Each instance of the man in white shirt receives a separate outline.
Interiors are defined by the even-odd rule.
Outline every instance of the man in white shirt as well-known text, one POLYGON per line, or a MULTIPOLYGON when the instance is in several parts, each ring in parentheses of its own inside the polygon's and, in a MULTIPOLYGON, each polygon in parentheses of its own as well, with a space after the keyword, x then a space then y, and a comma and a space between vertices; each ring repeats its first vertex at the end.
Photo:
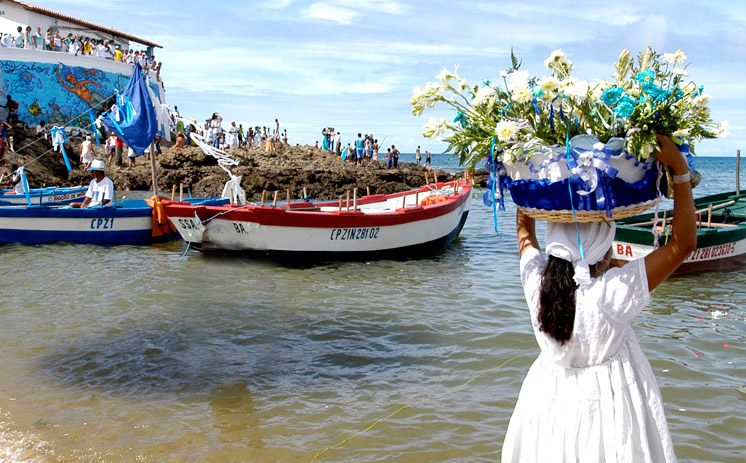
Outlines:
POLYGON ((91 167, 87 169, 93 173, 94 178, 90 183, 83 202, 72 203, 71 206, 75 208, 85 208, 99 206, 105 206, 109 207, 113 205, 114 193, 114 183, 104 174, 105 166, 104 161, 96 159, 92 162, 91 167))
POLYGON ((23 48, 24 44, 24 37, 23 30, 21 26, 17 26, 17 34, 14 36, 13 45, 18 48, 23 48))

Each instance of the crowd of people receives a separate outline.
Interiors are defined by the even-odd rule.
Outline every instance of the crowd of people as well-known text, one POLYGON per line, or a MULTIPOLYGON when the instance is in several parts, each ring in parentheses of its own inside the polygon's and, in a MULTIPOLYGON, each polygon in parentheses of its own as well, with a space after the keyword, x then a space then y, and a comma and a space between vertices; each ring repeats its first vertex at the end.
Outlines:
MULTIPOLYGON (((371 134, 366 134, 358 133, 355 141, 342 147, 341 134, 332 127, 322 129, 322 144, 321 148, 316 140, 315 147, 334 152, 343 159, 358 165, 367 164, 379 167, 379 152, 381 148, 378 140, 371 134)), ((385 168, 398 168, 398 164, 400 152, 393 143, 384 156, 385 164, 385 168)), ((416 151, 416 160, 417 164, 421 164, 422 160, 420 145, 416 151)), ((426 150, 425 166, 429 167, 431 164, 431 153, 426 150)))
POLYGON ((263 148, 270 153, 276 150, 276 145, 280 143, 288 144, 288 137, 287 130, 280 130, 279 120, 275 118, 274 131, 271 127, 263 126, 256 126, 245 129, 242 124, 231 121, 227 130, 223 126, 223 119, 216 111, 200 128, 195 119, 188 120, 181 118, 176 105, 171 115, 173 124, 177 135, 174 149, 179 150, 192 144, 191 134, 196 133, 203 137, 207 143, 216 148, 224 150, 240 148, 259 149, 263 148))
POLYGON ((77 34, 70 33, 63 37, 58 29, 48 28, 46 34, 42 34, 41 27, 37 27, 34 33, 31 26, 26 26, 25 31, 22 26, 17 26, 17 34, 5 33, 0 34, 0 46, 69 53, 77 56, 86 55, 131 64, 138 63, 144 71, 151 70, 159 74, 161 63, 156 61, 153 55, 149 55, 144 51, 137 51, 133 49, 124 49, 113 40, 98 39, 77 34))

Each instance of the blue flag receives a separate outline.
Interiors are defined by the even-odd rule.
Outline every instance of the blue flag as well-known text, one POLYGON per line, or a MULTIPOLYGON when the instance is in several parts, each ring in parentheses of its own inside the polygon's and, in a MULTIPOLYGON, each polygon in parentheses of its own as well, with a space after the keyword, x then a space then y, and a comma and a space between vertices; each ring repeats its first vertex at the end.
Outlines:
POLYGON ((105 114, 101 121, 139 155, 143 154, 155 137, 158 131, 158 126, 154 106, 149 94, 146 80, 139 65, 135 64, 132 76, 122 93, 117 96, 116 108, 105 114))

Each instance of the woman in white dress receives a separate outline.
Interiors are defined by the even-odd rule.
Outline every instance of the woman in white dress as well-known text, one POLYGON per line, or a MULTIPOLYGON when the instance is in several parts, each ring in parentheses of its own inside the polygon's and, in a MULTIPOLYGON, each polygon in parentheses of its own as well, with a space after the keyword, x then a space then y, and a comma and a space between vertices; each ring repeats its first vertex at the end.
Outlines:
POLYGON ((535 336, 542 351, 525 378, 506 435, 502 451, 502 462, 675 462, 676 458, 666 420, 661 395, 649 363, 643 353, 631 327, 632 319, 647 306, 650 292, 669 276, 696 246, 695 210, 686 162, 671 138, 658 135, 660 150, 655 157, 674 171, 674 198, 673 233, 669 242, 644 258, 624 264, 611 261, 611 245, 616 227, 605 223, 583 224, 548 224, 546 235, 548 261, 541 255, 534 230, 534 220, 519 211, 517 217, 521 275, 535 336), (584 261, 581 256, 578 239, 582 242, 584 261))

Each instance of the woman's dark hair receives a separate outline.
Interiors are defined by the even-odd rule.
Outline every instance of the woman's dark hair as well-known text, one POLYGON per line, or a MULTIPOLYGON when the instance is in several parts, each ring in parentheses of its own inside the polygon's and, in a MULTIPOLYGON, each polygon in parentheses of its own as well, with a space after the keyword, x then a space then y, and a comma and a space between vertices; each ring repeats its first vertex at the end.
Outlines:
POLYGON ((544 332, 562 344, 569 340, 572 336, 576 306, 575 292, 578 287, 573 278, 574 274, 574 269, 571 262, 550 255, 547 264, 542 274, 539 299, 539 313, 538 317, 540 330, 544 332))

